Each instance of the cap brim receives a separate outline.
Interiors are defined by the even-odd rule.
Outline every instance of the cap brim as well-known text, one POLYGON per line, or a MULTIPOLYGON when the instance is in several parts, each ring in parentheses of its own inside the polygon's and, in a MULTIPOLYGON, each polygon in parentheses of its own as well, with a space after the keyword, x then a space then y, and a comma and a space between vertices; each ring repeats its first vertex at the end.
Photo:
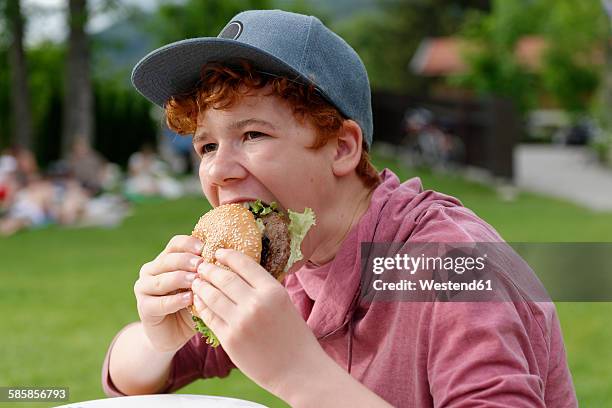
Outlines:
POLYGON ((161 107, 173 96, 191 92, 200 79, 201 67, 208 62, 235 62, 240 59, 245 59, 251 62, 255 69, 275 75, 289 75, 291 80, 299 80, 305 83, 311 82, 291 66, 265 51, 234 40, 214 37, 204 37, 184 40, 167 45, 150 53, 137 63, 132 72, 132 82, 135 88, 147 99, 161 107))

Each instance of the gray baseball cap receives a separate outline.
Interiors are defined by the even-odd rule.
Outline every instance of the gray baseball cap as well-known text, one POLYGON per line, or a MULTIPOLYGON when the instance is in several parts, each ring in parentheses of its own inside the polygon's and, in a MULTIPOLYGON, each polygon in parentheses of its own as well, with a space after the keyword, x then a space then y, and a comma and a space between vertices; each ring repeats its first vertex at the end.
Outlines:
POLYGON ((365 66, 356 52, 339 36, 326 27, 315 17, 278 10, 251 10, 240 13, 233 17, 217 37, 207 37, 188 39, 169 44, 151 52, 136 64, 132 72, 132 83, 145 98, 162 107, 173 96, 189 92, 194 88, 199 80, 202 65, 208 62, 232 63, 242 59, 248 60, 256 70, 273 75, 285 76, 292 80, 307 84, 313 84, 320 94, 337 108, 347 117, 356 121, 361 127, 364 139, 369 147, 372 143, 373 131, 370 86, 365 66))

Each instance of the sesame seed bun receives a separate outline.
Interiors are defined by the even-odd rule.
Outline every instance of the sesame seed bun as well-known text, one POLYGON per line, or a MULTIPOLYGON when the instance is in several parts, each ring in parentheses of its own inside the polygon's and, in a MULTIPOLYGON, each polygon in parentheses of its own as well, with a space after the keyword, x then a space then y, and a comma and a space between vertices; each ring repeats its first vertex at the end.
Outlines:
POLYGON ((262 235, 258 227, 253 214, 246 208, 239 204, 228 204, 217 207, 203 215, 199 220, 194 229, 191 235, 203 241, 204 245, 202 256, 205 262, 219 264, 214 257, 216 250, 220 248, 224 248, 233 249, 242 252, 251 257, 259 263, 262 249, 262 235))
MULTIPOLYGON (((261 258, 262 244, 262 235, 253 215, 248 209, 239 204, 229 204, 219 206, 206 213, 200 218, 191 235, 203 241, 204 245, 201 256, 205 262, 215 264, 224 268, 228 268, 216 260, 215 255, 216 250, 220 248, 234 249, 249 256, 259 263, 261 258)), ((197 314, 193 305, 189 307, 192 314, 197 314)))

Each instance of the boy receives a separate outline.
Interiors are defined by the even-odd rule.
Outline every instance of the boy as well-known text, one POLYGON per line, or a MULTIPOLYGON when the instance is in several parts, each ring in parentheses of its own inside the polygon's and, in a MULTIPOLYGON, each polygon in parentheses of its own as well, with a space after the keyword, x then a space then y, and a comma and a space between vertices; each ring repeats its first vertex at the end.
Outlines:
POLYGON ((277 11, 246 11, 235 16, 217 38, 192 39, 172 44, 148 54, 133 70, 133 83, 145 97, 165 108, 168 125, 181 134, 193 134, 193 144, 201 159, 199 174, 203 191, 212 206, 258 199, 298 211, 312 207, 318 220, 301 245, 305 261, 293 267, 281 286, 262 267, 236 251, 219 250, 215 257, 231 270, 204 263, 199 256, 203 243, 189 236, 175 236, 157 258, 143 266, 134 288, 141 320, 126 327, 113 339, 103 368, 103 386, 108 395, 171 392, 199 378, 227 375, 234 366, 292 406, 411 407, 446 406, 577 406, 558 322, 553 305, 520 303, 362 302, 359 294, 361 273, 360 242, 502 242, 496 231, 453 197, 422 189, 419 178, 402 183, 388 168, 378 174, 366 155, 372 143, 372 114, 366 69, 353 49, 315 18, 277 11), (200 316, 218 337, 222 346, 212 349, 196 335, 186 307, 193 303, 200 316), (172 294, 179 289, 190 289, 194 292, 172 294))

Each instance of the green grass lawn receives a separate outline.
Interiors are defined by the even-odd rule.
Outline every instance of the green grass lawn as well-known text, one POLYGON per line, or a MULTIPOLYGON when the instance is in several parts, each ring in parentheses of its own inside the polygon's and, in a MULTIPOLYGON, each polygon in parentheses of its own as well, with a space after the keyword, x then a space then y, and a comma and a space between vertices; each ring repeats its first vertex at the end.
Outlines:
MULTIPOLYGON (((8 239, 0 239, 0 351, 0 386, 69 386, 72 402, 104 397, 100 385, 101 363, 112 337, 124 324, 138 319, 132 289, 141 265, 155 257, 173 234, 190 234, 195 220, 210 207, 203 198, 186 198, 175 201, 142 203, 135 206, 134 214, 117 229, 64 229, 52 228, 22 233, 8 239)), ((442 177, 426 172, 401 169, 394 161, 378 158, 377 166, 394 168, 402 180, 419 175, 427 189, 435 189, 455 196, 496 228, 506 240, 523 242, 590 241, 612 241, 612 213, 594 213, 567 203, 523 193, 513 202, 502 202, 490 188, 447 176, 442 177)), ((612 400, 612 317, 612 303, 559 303, 558 308, 564 332, 570 364, 581 405, 600 407, 612 400)), ((229 378, 198 381, 182 389, 180 393, 215 394, 247 399, 271 406, 285 406, 281 401, 263 391, 235 369, 229 378)), ((36 403, 41 407, 55 404, 36 403)))

